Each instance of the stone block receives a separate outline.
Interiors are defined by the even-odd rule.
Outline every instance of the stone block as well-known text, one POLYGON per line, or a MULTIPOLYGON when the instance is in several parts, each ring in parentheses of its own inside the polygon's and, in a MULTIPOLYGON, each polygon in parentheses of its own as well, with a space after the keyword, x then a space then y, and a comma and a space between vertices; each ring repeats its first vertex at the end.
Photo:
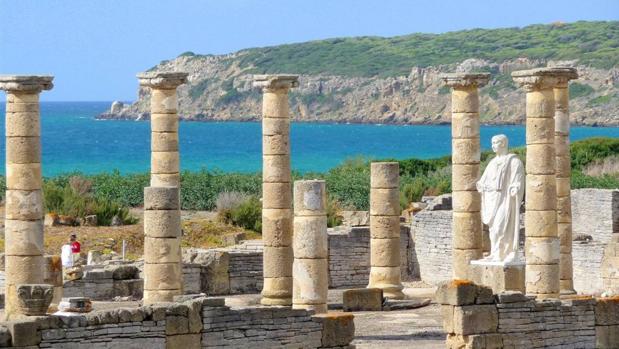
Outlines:
POLYGON ((399 189, 383 189, 371 188, 370 193, 370 215, 389 216, 399 216, 401 212, 399 201, 399 189))
POLYGON ((401 274, 400 267, 383 267, 373 266, 370 270, 368 288, 381 288, 383 291, 383 296, 386 298, 391 298, 396 299, 403 298, 403 295, 401 291, 403 287, 401 283, 401 274))
POLYGON ((44 279, 45 264, 45 260, 42 255, 36 256, 14 256, 8 255, 4 257, 6 262, 5 267, 5 277, 7 284, 10 283, 14 285, 25 284, 42 284, 44 279))
POLYGON ((176 238, 181 236, 181 224, 180 211, 176 210, 151 210, 147 211, 144 211, 144 232, 147 237, 160 238, 176 238))
POLYGON ((441 316, 443 321, 442 321, 444 332, 448 333, 446 334, 454 333, 453 320, 454 322, 454 310, 455 306, 451 305, 441 305, 441 316))
POLYGON ((451 124, 452 137, 453 139, 460 138, 479 138, 480 134, 479 132, 480 128, 479 114, 477 112, 471 113, 460 113, 452 112, 452 126, 451 124))
POLYGON ((178 152, 179 148, 179 138, 177 132, 151 132, 151 152, 178 152))
POLYGON ((527 174, 526 179, 526 196, 525 198, 527 211, 551 211, 556 210, 556 180, 555 175, 547 175, 527 174))
POLYGON ((364 311, 382 311, 383 295, 382 289, 378 288, 362 288, 360 289, 351 289, 343 292, 343 309, 345 312, 364 311))
MULTIPOLYGON (((553 89, 544 89, 542 90, 528 91, 526 94, 526 116, 529 117, 553 118, 555 113, 555 107, 553 89)), ((552 126, 552 133, 554 136, 554 119, 551 128, 552 126)))
POLYGON ((7 103, 6 106, 6 112, 9 113, 28 113, 35 112, 39 113, 40 109, 39 103, 7 103))
POLYGON ((475 334, 496 333, 498 326, 498 312, 495 305, 470 305, 454 307, 454 320, 453 325, 455 334, 466 335, 475 334))
POLYGON ((175 290, 143 290, 144 295, 143 299, 144 305, 149 304, 165 302, 172 302, 174 297, 182 294, 182 290, 179 289, 175 290))
POLYGON ((44 213, 42 199, 42 191, 40 190, 27 191, 21 190, 6 190, 5 195, 5 218, 11 220, 39 220, 43 218, 44 213))
POLYGON ((265 246, 263 252, 263 274, 265 278, 276 277, 292 277, 293 249, 291 246, 287 247, 277 247, 265 246))
POLYGON ((562 178, 569 178, 571 175, 571 158, 568 156, 564 156, 560 157, 556 157, 556 173, 557 177, 562 178))
POLYGON ((38 345, 41 341, 41 333, 38 328, 38 324, 36 321, 28 320, 21 320, 19 321, 14 321, 6 322, 5 325, 8 329, 10 333, 11 337, 11 343, 13 347, 39 346, 38 345))
POLYGON ((187 316, 166 316, 166 335, 170 335, 187 334, 189 331, 189 322, 187 316))
POLYGON ((452 166, 452 191, 476 191, 476 184, 479 179, 479 164, 470 165, 466 165, 456 164, 452 166))
POLYGON ((557 237, 557 232, 556 211, 552 210, 539 211, 527 210, 525 214, 525 229, 527 237, 548 238, 557 237))
POLYGON ((452 232, 453 230, 453 248, 462 250, 481 249, 482 245, 482 226, 481 217, 479 212, 454 212, 452 218, 453 216, 452 232))
MULTIPOLYGON (((267 156, 278 155, 286 157, 289 160, 290 156, 290 136, 288 132, 284 133, 276 134, 263 134, 262 141, 262 146, 263 156, 267 156)), ((290 173, 290 164, 288 160, 287 168, 290 173)))
POLYGON ((19 164, 6 164, 6 185, 8 190, 20 190, 29 191, 40 190, 42 186, 41 165, 40 163, 19 164))
POLYGON ((146 236, 144 240, 144 259, 145 263, 180 263, 181 257, 180 237, 176 238, 154 238, 146 236))
POLYGON ((554 144, 554 119, 545 117, 543 118, 526 117, 526 145, 539 144, 554 144))
POLYGON ((570 143, 569 136, 567 135, 562 135, 557 132, 556 127, 555 129, 555 138, 554 136, 555 152, 557 157, 570 157, 570 143))
POLYGON ((571 186, 570 182, 571 178, 569 176, 565 178, 557 177, 556 179, 557 197, 569 197, 570 195, 571 190, 571 186))
POLYGON ((391 239, 400 237, 400 216, 383 216, 371 215, 370 218, 370 237, 373 239, 391 239))
POLYGON ((293 213, 291 209, 262 209, 262 229, 263 241, 265 246, 282 247, 292 245, 293 229, 293 213))
POLYGON ((173 290, 182 289, 182 273, 180 263, 162 263, 158 264, 144 264, 144 290, 173 290))
POLYGON ((457 278, 471 280, 476 282, 480 282, 481 275, 474 272, 472 267, 469 263, 473 260, 477 260, 482 258, 481 244, 478 249, 454 249, 452 252, 453 261, 452 259, 453 275, 457 278))
POLYGON ((300 216, 326 216, 327 203, 326 200, 326 183, 322 180, 301 180, 299 181, 295 181, 294 186, 294 211, 295 217, 300 216))
POLYGON ((294 218, 294 239, 293 243, 294 257, 297 258, 317 258, 326 259, 328 255, 327 217, 325 216, 304 217, 300 216, 294 218))
POLYGON ((158 174, 174 174, 179 173, 180 160, 179 159, 179 151, 156 152, 152 151, 151 154, 151 172, 158 174))
POLYGON ((292 276, 288 277, 265 277, 263 289, 261 293, 263 297, 269 298, 273 300, 272 303, 266 305, 273 305, 277 304, 277 299, 282 300, 282 305, 292 305, 292 296, 293 280, 292 276))
POLYGON ((183 335, 178 335, 166 336, 166 349, 198 349, 202 348, 201 343, 202 334, 185 334, 183 335))
POLYGON ((28 256, 44 255, 43 232, 43 221, 41 220, 28 221, 18 220, 5 220, 4 237, 5 235, 5 251, 6 255, 28 256))
POLYGON ((595 326, 595 348, 600 349, 615 349, 619 347, 619 325, 612 325, 610 326, 595 326))
POLYGON ((293 265, 293 304, 326 304, 327 300, 328 286, 328 263, 327 259, 299 259, 295 258, 293 265))
POLYGON ((446 342, 446 349, 504 349, 503 339, 501 334, 465 335, 452 334, 448 334, 446 342))
POLYGON ((391 189, 399 187, 399 162, 372 162, 371 166, 370 187, 377 189, 391 189))
POLYGON ((477 87, 472 88, 460 89, 452 89, 452 93, 451 106, 452 113, 475 113, 479 111, 479 97, 477 87))
POLYGON ((595 325, 602 325, 606 326, 611 325, 619 325, 619 296, 615 296, 617 297, 598 298, 595 306, 595 325))
POLYGON ((176 89, 167 89, 151 88, 151 106, 150 104, 151 113, 175 114, 177 110, 177 100, 176 89))
POLYGON ((454 212, 480 212, 481 208, 481 197, 479 192, 475 191, 454 191, 452 194, 452 203, 454 212))
POLYGON ((27 93, 14 91, 10 91, 12 92, 7 93, 7 103, 39 103, 39 94, 37 93, 27 93))
POLYGON ((557 197, 557 223, 571 223, 572 219, 571 204, 571 199, 568 195, 568 197, 557 197))
POLYGON ((292 209, 292 188, 291 183, 287 182, 277 183, 273 183, 263 182, 263 209, 292 209))
POLYGON ((323 347, 327 348, 331 347, 346 346, 354 339, 355 332, 354 317, 352 313, 340 313, 330 312, 332 313, 321 314, 313 316, 312 320, 321 324, 322 328, 322 337, 321 342, 323 347))
POLYGON ((571 254, 572 250, 572 240, 573 236, 572 231, 572 225, 569 223, 561 223, 557 224, 558 236, 560 240, 560 247, 561 253, 571 254))
POLYGON ((479 164, 480 160, 480 142, 479 138, 472 138, 470 139, 452 139, 452 164, 479 164))
POLYGON ((159 174, 151 173, 151 177, 150 184, 153 187, 180 187, 180 173, 168 174, 159 174))
POLYGON ((38 112, 24 112, 22 113, 6 112, 6 137, 40 137, 40 116, 38 112))
POLYGON ((554 147, 554 142, 549 144, 529 144, 526 148, 526 173, 530 175, 555 175, 555 163, 556 161, 554 147))
POLYGON ((290 155, 263 155, 263 182, 276 183, 287 182, 291 182, 290 155))
POLYGON ((506 291, 514 291, 525 292, 525 265, 499 266, 483 266, 478 266, 483 274, 482 277, 482 284, 491 288, 494 293, 498 293, 506 291))
POLYGON ((9 330, 6 326, 0 326, 0 347, 7 347, 11 346, 11 334, 9 330))
MULTIPOLYGON (((136 266, 132 265, 109 265, 105 267, 105 270, 111 272, 113 280, 120 280, 139 279, 139 270, 136 266)), ((159 263, 164 263, 160 261, 159 263)))
POLYGON ((370 244, 370 266, 387 267, 396 267, 401 265, 400 256, 400 240, 399 236, 397 238, 389 239, 371 239, 370 244))
POLYGON ((573 263, 571 254, 561 254, 560 263, 559 261, 560 269, 560 279, 563 280, 573 279, 573 263))
POLYGON ((290 127, 290 120, 287 118, 271 118, 267 117, 262 119, 262 132, 263 136, 268 135, 288 135, 290 127))
POLYGON ((476 304, 475 303, 477 295, 477 287, 473 282, 466 280, 451 280, 449 281, 445 281, 440 283, 435 294, 435 300, 438 304, 459 306, 476 304))
POLYGON ((18 164, 41 163, 41 148, 40 137, 6 137, 6 164, 18 164))
POLYGON ((151 132, 178 132, 178 122, 179 122, 177 114, 171 114, 151 113, 151 132))
POLYGON ((283 90, 278 90, 271 92, 263 92, 263 100, 262 113, 263 117, 274 118, 289 118, 289 105, 287 89, 283 90))
POLYGON ((558 237, 543 237, 539 238, 535 237, 527 237, 525 243, 525 253, 528 264, 558 264, 560 260, 560 241, 558 237))
POLYGON ((558 298, 560 289, 559 280, 559 264, 539 265, 527 264, 525 273, 526 289, 527 294, 544 294, 557 295, 553 298, 558 298))
POLYGON ((176 210, 180 209, 180 189, 177 187, 144 187, 144 210, 176 210))

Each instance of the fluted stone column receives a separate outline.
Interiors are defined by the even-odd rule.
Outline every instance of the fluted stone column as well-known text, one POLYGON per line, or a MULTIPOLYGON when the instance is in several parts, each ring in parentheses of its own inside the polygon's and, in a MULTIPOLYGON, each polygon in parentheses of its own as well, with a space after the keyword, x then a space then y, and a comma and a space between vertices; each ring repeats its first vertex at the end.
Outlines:
POLYGON ((395 299, 400 299, 404 298, 400 267, 400 220, 399 185, 399 164, 395 162, 372 162, 371 168, 370 213, 370 272, 368 288, 379 288, 383 290, 384 297, 395 299))
POLYGON ((264 280, 261 303, 265 305, 292 305, 292 271, 293 257, 292 238, 293 224, 289 129, 290 123, 288 93, 289 89, 298 86, 298 77, 294 75, 255 75, 254 80, 254 86, 262 88, 263 92, 262 124, 263 142, 263 169, 262 234, 264 243, 263 264, 263 274, 264 280))
POLYGON ((183 286, 181 256, 181 228, 179 187, 145 187, 144 192, 144 231, 145 235, 144 248, 144 294, 143 301, 145 305, 159 302, 172 302, 174 296, 182 294, 183 286))
POLYGON ((476 187, 480 172, 480 138, 479 99, 478 88, 484 86, 488 83, 490 75, 486 73, 458 73, 442 75, 442 78, 446 85, 452 88, 452 194, 453 216, 452 230, 453 234, 453 277, 457 279, 465 279, 479 282, 480 275, 475 275, 469 262, 482 258, 483 252, 483 235, 481 217, 481 199, 476 187))
POLYGON ((293 248, 294 252, 293 273, 293 309, 313 310, 317 313, 327 313, 328 277, 328 248, 326 202, 326 191, 325 180, 304 180, 294 182, 294 235, 293 248))
POLYGON ((177 103, 177 87, 186 82, 188 74, 183 72, 148 72, 138 74, 140 86, 151 88, 151 103, 150 107, 151 123, 151 186, 157 187, 164 186, 180 186, 180 171, 178 126, 177 103))
POLYGON ((526 154, 525 231, 526 238, 525 245, 526 271, 525 270, 526 293, 541 298, 558 298, 560 289, 559 274, 560 244, 557 231, 557 201, 555 169, 556 165, 555 152, 555 104, 553 88, 558 84, 557 69, 549 68, 540 68, 529 70, 513 72, 512 76, 515 82, 526 90, 526 140, 527 150, 526 154))
POLYGON ((569 80, 578 79, 577 69, 568 67, 560 68, 553 68, 557 73, 559 80, 553 91, 555 102, 555 131, 556 173, 557 213, 557 220, 558 234, 560 242, 560 261, 559 265, 560 275, 560 294, 575 294, 573 283, 572 237, 571 196, 571 168, 570 145, 569 137, 570 131, 569 108, 569 95, 568 86, 569 80))
POLYGON ((46 267, 44 257, 43 214, 40 128, 39 93, 44 90, 50 90, 53 86, 51 76, 0 76, 0 89, 7 91, 6 116, 6 178, 5 217, 5 318, 9 320, 18 316, 16 287, 21 284, 43 284, 46 267))

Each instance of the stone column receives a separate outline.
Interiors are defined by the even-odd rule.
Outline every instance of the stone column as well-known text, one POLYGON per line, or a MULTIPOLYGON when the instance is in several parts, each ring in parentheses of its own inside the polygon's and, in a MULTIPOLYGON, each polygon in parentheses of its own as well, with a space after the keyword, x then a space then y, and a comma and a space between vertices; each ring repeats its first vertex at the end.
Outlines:
POLYGON ((400 267, 400 220, 399 185, 399 164, 395 162, 372 162, 371 168, 370 213, 370 272, 368 288, 379 288, 383 290, 384 297, 395 299, 400 299, 404 298, 400 267))
POLYGON ((143 304, 150 304, 160 302, 172 302, 174 296, 182 294, 182 276, 181 249, 180 245, 181 235, 180 200, 178 187, 145 187, 144 192, 144 231, 145 235, 144 248, 144 291, 143 304))
POLYGON ((44 252, 43 215, 40 129, 39 94, 42 90, 50 90, 53 86, 51 76, 0 76, 0 89, 7 91, 6 116, 6 177, 5 218, 5 316, 7 320, 21 316, 18 304, 17 286, 21 284, 43 284, 45 267, 44 252))
POLYGON ((541 298, 558 298, 560 289, 559 274, 560 245, 557 230, 557 204, 555 166, 555 104, 553 88, 558 84, 557 70, 552 68, 540 68, 528 70, 513 72, 512 76, 515 82, 526 90, 526 142, 527 150, 526 154, 525 231, 525 254, 526 262, 525 281, 526 293, 541 298))
POLYGON ((478 88, 484 86, 489 82, 490 73, 457 73, 443 75, 442 78, 446 85, 452 88, 452 194, 453 216, 452 230, 453 234, 453 277, 457 279, 465 279, 480 282, 479 276, 474 272, 469 262, 482 258, 483 250, 483 235, 481 219, 481 198, 476 186, 480 173, 480 138, 479 101, 478 88))
POLYGON ((264 281, 261 304, 266 305, 292 305, 292 271, 293 257, 292 238, 293 224, 289 129, 290 123, 288 93, 289 89, 298 86, 298 75, 255 75, 254 80, 254 86, 262 88, 263 92, 263 105, 262 109, 263 121, 262 129, 263 137, 263 161, 262 234, 264 243, 263 264, 263 273, 264 281))
POLYGON ((559 265, 560 277, 560 294, 575 294, 573 282, 572 240, 571 197, 571 167, 570 144, 569 137, 570 131, 569 108, 569 95, 568 86, 569 80, 578 79, 577 69, 568 67, 561 68, 557 67, 555 70, 559 79, 559 83, 554 87, 555 111, 555 135, 554 133, 556 160, 556 183, 557 205, 557 221, 558 235, 560 242, 560 261, 559 265))
POLYGON ((302 309, 313 310, 317 313, 327 313, 328 275, 328 248, 326 204, 326 191, 325 180, 306 180, 294 182, 294 235, 293 248, 294 252, 293 273, 293 309, 302 309))
POLYGON ((151 88, 151 103, 150 107, 151 127, 151 186, 157 187, 164 186, 173 186, 180 187, 180 166, 179 161, 177 99, 177 87, 187 81, 187 73, 181 72, 148 72, 138 74, 140 86, 151 88))

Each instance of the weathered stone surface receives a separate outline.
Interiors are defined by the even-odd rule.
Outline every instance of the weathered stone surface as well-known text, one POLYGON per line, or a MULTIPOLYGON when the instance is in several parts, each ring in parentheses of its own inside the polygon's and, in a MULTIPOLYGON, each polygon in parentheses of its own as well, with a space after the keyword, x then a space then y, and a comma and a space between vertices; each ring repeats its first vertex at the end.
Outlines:
POLYGON ((290 182, 273 183, 263 182, 263 209, 291 209, 292 203, 292 186, 290 182))
POLYGON ((179 122, 177 114, 165 114, 151 113, 151 132, 172 132, 174 133, 178 131, 178 122, 179 122))
POLYGON ((370 262, 372 266, 383 267, 399 267, 401 262, 400 259, 400 247, 399 230, 397 238, 385 239, 376 239, 378 238, 371 239, 370 244, 371 255, 370 262))
POLYGON ((535 211, 531 210, 527 210, 525 216, 525 227, 526 235, 530 237, 543 238, 548 238, 557 236, 557 232, 556 211, 552 210, 535 211))
POLYGON ((144 242, 144 259, 145 263, 180 263, 181 259, 181 255, 180 238, 154 238, 146 236, 144 242))
POLYGON ((12 341, 11 342, 12 346, 17 347, 37 346, 41 341, 41 333, 38 328, 38 324, 36 321, 22 320, 17 321, 11 321, 5 323, 10 332, 12 341))
POLYGON ((526 185, 525 206, 526 204, 527 211, 551 211, 556 210, 556 184, 555 175, 539 175, 527 174, 526 185))
POLYGON ((273 183, 290 182, 291 181, 290 160, 290 155, 263 155, 263 181, 266 182, 273 183))
POLYGON ((179 162, 180 164, 179 154, 177 151, 157 152, 152 151, 151 154, 151 172, 159 174, 174 174, 179 172, 179 162))
POLYGON ((144 210, 176 210, 180 208, 180 191, 178 187, 144 187, 144 210))
POLYGON ((186 334, 182 335, 172 335, 166 337, 166 349, 198 349, 202 348, 201 345, 201 334, 186 334))
POLYGON ((609 326, 595 326, 595 348, 603 349, 607 349, 616 348, 619 344, 619 325, 613 325, 609 326))
POLYGON ((151 132, 151 151, 156 152, 170 152, 179 150, 179 140, 177 132, 151 132))
POLYGON ((546 294, 555 295, 558 299, 559 290, 559 264, 545 264, 539 265, 527 264, 525 273, 526 287, 527 293, 534 294, 546 294))
POLYGON ((40 116, 39 112, 6 112, 6 137, 40 137, 40 116))
POLYGON ((176 210, 148 210, 144 212, 144 232, 147 237, 160 238, 173 238, 181 236, 181 230, 180 211, 176 210))
POLYGON ((295 258, 293 265, 293 308, 298 304, 326 304, 327 300, 328 284, 328 263, 326 259, 303 259, 295 258))
POLYGON ((147 264, 144 265, 144 290, 173 290, 182 289, 182 274, 180 264, 176 263, 147 264))
POLYGON ((40 137, 6 137, 6 164, 18 164, 41 163, 41 148, 40 137))
POLYGON ((6 190, 5 203, 5 209, 6 219, 17 220, 39 220, 43 218, 42 190, 6 190))
POLYGON ((595 321, 596 325, 602 325, 606 326, 611 325, 619 325, 619 297, 610 297, 606 298, 598 298, 595 307, 595 321))
POLYGON ((435 294, 435 300, 438 304, 460 306, 465 305, 474 305, 477 294, 477 286, 473 283, 467 280, 454 280, 442 282, 438 285, 438 288, 435 294))
POLYGON ((153 187, 178 187, 180 184, 180 173, 168 174, 161 174, 151 173, 151 177, 150 184, 153 187))
MULTIPOLYGON (((353 227, 360 226, 366 226, 370 224, 370 218, 369 211, 342 211, 341 213, 343 221, 343 224, 349 226, 353 227)), ((398 219, 398 225, 399 223, 399 217, 398 219)))
POLYGON ((43 255, 44 251, 43 236, 43 224, 42 220, 27 221, 21 220, 11 220, 7 219, 5 222, 4 235, 5 233, 5 252, 7 255, 28 256, 32 256, 43 255))
POLYGON ((527 117, 526 122, 526 145, 541 144, 554 144, 554 126, 553 128, 554 120, 546 117, 542 118, 531 117, 527 117))
POLYGON ((6 185, 8 190, 18 190, 29 191, 40 190, 42 186, 41 165, 40 163, 19 164, 14 163, 12 164, 7 164, 6 169, 6 185))
POLYGON ((481 208, 481 200, 480 193, 476 191, 454 191, 452 194, 452 203, 454 212, 480 212, 481 208))
POLYGON ((399 201, 399 190, 395 189, 385 189, 371 188, 370 195, 370 215, 383 216, 399 216, 401 212, 399 201))
POLYGON ((555 174, 555 158, 554 143, 547 144, 531 144, 527 145, 526 154, 526 167, 527 175, 551 175, 555 174))
POLYGON ((262 223, 263 239, 265 246, 282 247, 292 245, 293 219, 293 213, 291 209, 262 209, 262 223))
POLYGON ((177 110, 177 103, 176 88, 170 89, 153 88, 151 91, 151 113, 164 113, 175 114, 177 110))
POLYGON ((304 217, 300 216, 294 217, 294 239, 293 243, 294 257, 297 258, 322 258, 326 259, 328 256, 327 220, 326 215, 324 216, 304 217))
POLYGON ((277 247, 265 246, 263 253, 264 253, 264 261, 263 274, 265 278, 286 277, 292 277, 293 248, 291 246, 287 247, 277 247))
MULTIPOLYGON (((290 155, 290 136, 287 129, 285 133, 275 134, 264 134, 262 138, 263 152, 264 157, 265 156, 283 155, 288 161, 288 163, 283 165, 288 168, 288 172, 290 172, 289 153, 290 155)), ((263 170, 267 168, 266 164, 263 164, 263 170)), ((275 119, 269 119, 272 120, 277 120, 275 119)))
POLYGON ((17 294, 17 306, 15 309, 18 314, 33 316, 38 316, 45 315, 52 300, 53 296, 53 286, 45 284, 19 284, 16 286, 17 294))
POLYGON ((312 320, 321 324, 322 326, 322 347, 329 347, 346 346, 354 339, 355 333, 354 316, 350 313, 329 313, 312 316, 312 320))
POLYGON ((263 136, 278 135, 289 135, 290 121, 289 119, 281 118, 269 118, 267 117, 262 119, 262 132, 263 136))
POLYGON ((455 139, 469 138, 467 139, 478 138, 480 135, 479 130, 480 128, 479 113, 476 112, 472 113, 460 113, 452 112, 452 123, 451 127, 452 133, 452 138, 455 139))
POLYGON ((476 334, 493 333, 497 331, 498 323, 498 313, 495 305, 469 305, 465 306, 454 307, 454 319, 453 323, 454 329, 454 333, 462 335, 476 334))
POLYGON ((465 165, 457 164, 452 166, 452 189, 455 191, 476 191, 476 183, 479 178, 479 164, 469 165, 465 165))
POLYGON ((390 189, 399 187, 399 162, 371 162, 371 171, 370 184, 371 188, 390 189))
POLYGON ((373 239, 395 239, 400 237, 400 216, 384 216, 372 215, 370 218, 370 237, 373 239))
POLYGON ((360 289, 351 289, 343 292, 343 309, 345 312, 364 311, 381 311, 383 302, 382 289, 378 288, 364 288, 360 289))
POLYGON ((461 139, 452 139, 452 164, 478 164, 480 161, 480 142, 479 138, 461 139))

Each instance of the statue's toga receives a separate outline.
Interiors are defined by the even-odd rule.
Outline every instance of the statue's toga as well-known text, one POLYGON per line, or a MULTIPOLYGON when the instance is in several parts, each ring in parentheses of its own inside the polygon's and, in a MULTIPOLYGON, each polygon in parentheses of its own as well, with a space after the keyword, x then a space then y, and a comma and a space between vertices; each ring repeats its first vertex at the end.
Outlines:
POLYGON ((497 135, 492 138, 492 148, 496 155, 488 164, 481 178, 477 183, 477 189, 481 194, 481 214, 482 222, 488 226, 491 245, 490 255, 483 259, 487 261, 508 263, 518 261, 519 231, 519 213, 524 193, 524 170, 522 162, 515 154, 508 154, 508 138, 504 135, 497 135))

